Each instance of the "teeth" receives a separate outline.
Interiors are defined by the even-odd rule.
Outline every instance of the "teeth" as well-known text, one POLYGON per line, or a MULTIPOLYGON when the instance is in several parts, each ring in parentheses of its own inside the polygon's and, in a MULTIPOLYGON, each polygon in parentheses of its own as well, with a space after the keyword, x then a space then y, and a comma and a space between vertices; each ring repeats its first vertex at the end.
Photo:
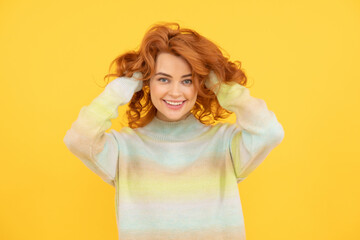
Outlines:
POLYGON ((165 100, 168 104, 175 105, 180 105, 184 102, 170 102, 165 100))

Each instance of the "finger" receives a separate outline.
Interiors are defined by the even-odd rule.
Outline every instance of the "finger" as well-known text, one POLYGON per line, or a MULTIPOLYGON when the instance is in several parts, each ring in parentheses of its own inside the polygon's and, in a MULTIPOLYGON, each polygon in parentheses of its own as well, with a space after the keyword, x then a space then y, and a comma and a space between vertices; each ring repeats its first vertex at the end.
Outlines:
POLYGON ((138 80, 142 79, 143 77, 142 73, 140 72, 134 72, 132 76, 132 77, 137 79, 138 80))

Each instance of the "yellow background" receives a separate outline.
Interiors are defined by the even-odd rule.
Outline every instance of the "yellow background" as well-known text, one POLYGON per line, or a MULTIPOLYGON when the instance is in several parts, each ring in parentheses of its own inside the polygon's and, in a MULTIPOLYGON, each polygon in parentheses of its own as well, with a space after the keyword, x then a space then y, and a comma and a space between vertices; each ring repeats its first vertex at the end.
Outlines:
MULTIPOLYGON (((177 21, 182 26, 191 28, 218 44, 228 52, 232 60, 240 60, 249 78, 252 95, 265 100, 285 129, 285 139, 250 176, 239 185, 244 212, 247 240, 360 239, 359 141, 360 45, 360 2, 356 0, 316 1, 312 0, 206 1, 75 1, 35 0, 29 1, 9 0, 0 2, 0 48, 1 110, 0 239, 117 239, 114 188, 104 182, 68 151, 62 139, 82 107, 90 103, 104 89, 99 87, 111 61, 119 54, 137 47, 149 26, 159 21, 177 21)), ((120 127, 117 120, 112 123, 115 129, 120 127)))

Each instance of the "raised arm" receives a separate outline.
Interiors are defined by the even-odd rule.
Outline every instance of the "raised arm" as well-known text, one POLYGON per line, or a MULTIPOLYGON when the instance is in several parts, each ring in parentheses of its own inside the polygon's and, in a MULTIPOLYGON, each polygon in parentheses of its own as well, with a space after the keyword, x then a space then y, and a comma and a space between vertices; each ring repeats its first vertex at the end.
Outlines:
POLYGON ((131 78, 123 77, 116 78, 105 87, 104 91, 87 106, 82 107, 76 121, 72 123, 71 128, 65 133, 64 142, 69 150, 76 156, 89 168, 106 182, 115 187, 114 181, 118 155, 118 145, 116 140, 112 133, 104 132, 111 127, 111 119, 118 117, 118 107, 127 104, 131 99, 134 93, 142 89, 142 81, 136 79, 142 78, 142 73, 136 72, 131 78))
POLYGON ((205 86, 213 90, 217 96, 220 105, 227 110, 234 112, 236 116, 236 120, 237 130, 233 133, 229 148, 233 162, 237 179, 237 182, 244 180, 255 168, 261 164, 272 149, 281 143, 284 137, 284 130, 282 126, 278 121, 274 113, 268 109, 264 100, 250 96, 249 89, 237 83, 233 82, 230 84, 220 83, 215 73, 211 71, 205 86))

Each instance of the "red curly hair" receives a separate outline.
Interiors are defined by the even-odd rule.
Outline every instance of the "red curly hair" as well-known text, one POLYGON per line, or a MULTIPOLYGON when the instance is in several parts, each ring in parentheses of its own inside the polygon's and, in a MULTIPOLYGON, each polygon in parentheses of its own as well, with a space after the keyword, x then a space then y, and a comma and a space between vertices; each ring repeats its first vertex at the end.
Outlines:
POLYGON ((109 73, 104 78, 125 76, 130 78, 134 72, 141 72, 143 75, 143 87, 141 91, 135 93, 128 105, 127 115, 129 127, 133 128, 142 127, 148 124, 155 117, 157 110, 150 100, 149 79, 155 75, 155 66, 156 58, 159 52, 167 52, 184 58, 191 67, 193 80, 194 85, 198 91, 197 100, 191 112, 198 120, 204 124, 213 124, 217 120, 226 118, 232 113, 221 107, 215 94, 209 89, 205 87, 205 80, 212 69, 221 82, 236 82, 242 85, 246 85, 247 81, 247 77, 241 67, 241 62, 237 61, 231 62, 222 52, 218 46, 195 31, 187 28, 180 28, 179 23, 159 23, 153 25, 146 33, 138 51, 130 51, 115 58, 111 63, 109 69, 109 73), (114 64, 115 66, 115 73, 110 73, 114 64))

